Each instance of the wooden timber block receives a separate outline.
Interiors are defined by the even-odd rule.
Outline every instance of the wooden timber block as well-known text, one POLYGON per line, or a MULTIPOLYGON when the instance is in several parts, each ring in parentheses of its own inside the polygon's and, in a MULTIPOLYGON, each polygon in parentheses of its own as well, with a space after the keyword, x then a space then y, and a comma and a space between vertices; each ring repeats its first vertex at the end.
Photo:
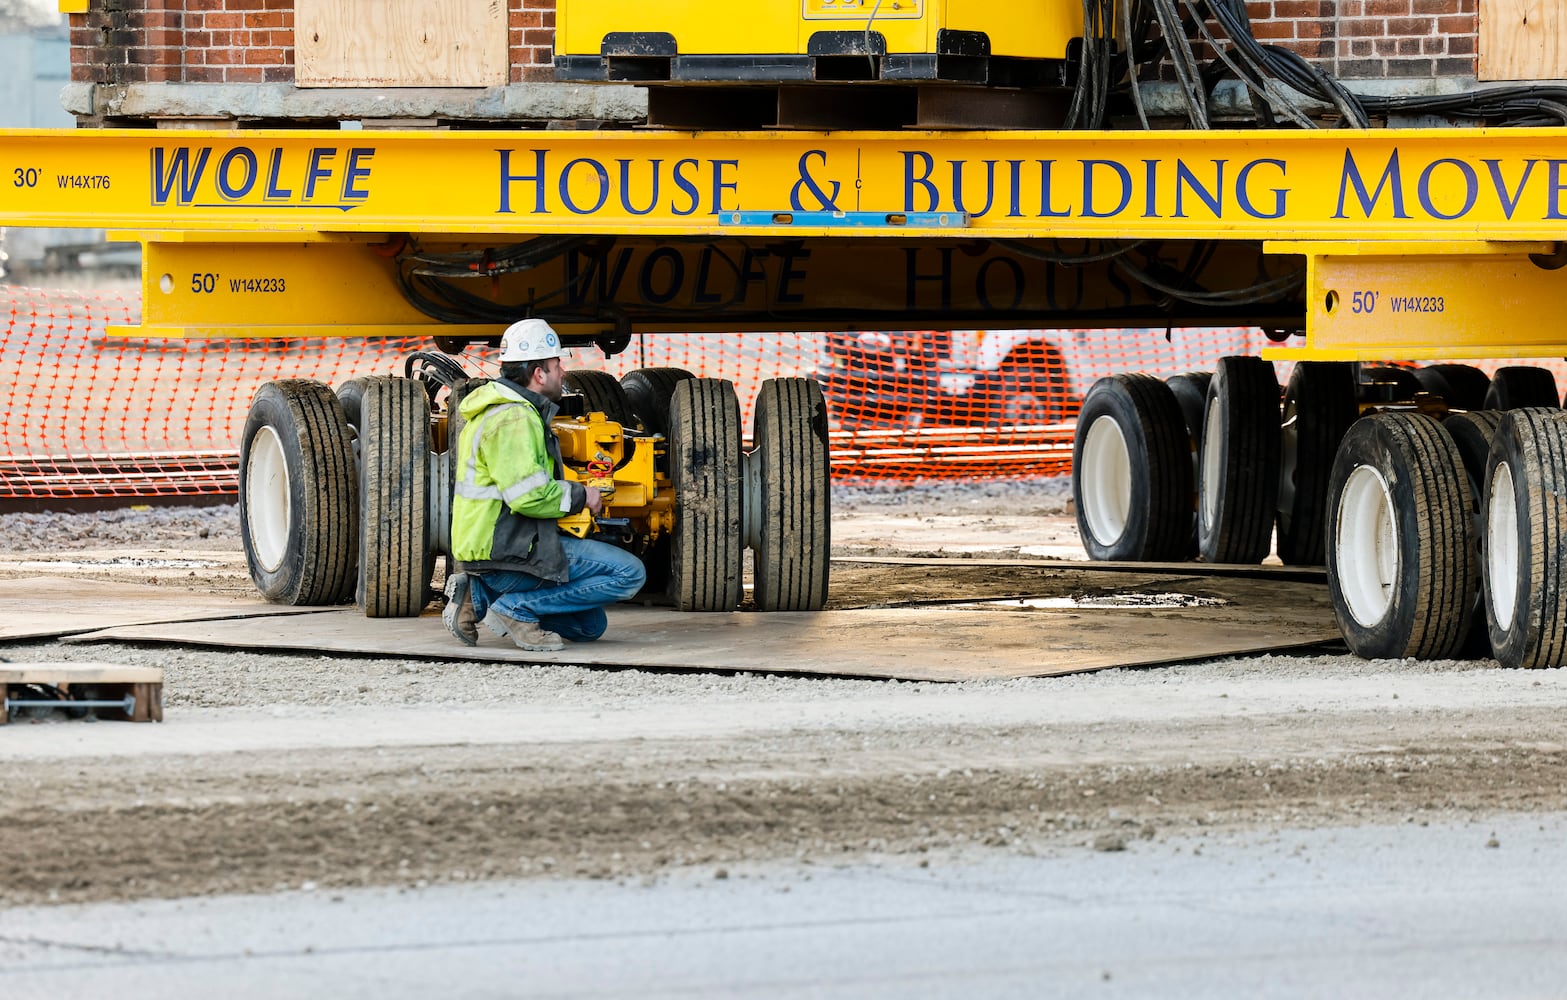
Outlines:
MULTIPOLYGON (((0 700, 25 694, 25 685, 44 685, 57 688, 68 695, 78 694, 85 700, 119 700, 128 695, 134 697, 134 710, 119 717, 135 722, 161 722, 163 718, 162 697, 163 669, 156 667, 141 667, 95 662, 0 662, 0 700)), ((0 711, 0 726, 9 723, 9 711, 0 711)), ((72 702, 68 699, 60 702, 62 708, 68 708, 72 702)))

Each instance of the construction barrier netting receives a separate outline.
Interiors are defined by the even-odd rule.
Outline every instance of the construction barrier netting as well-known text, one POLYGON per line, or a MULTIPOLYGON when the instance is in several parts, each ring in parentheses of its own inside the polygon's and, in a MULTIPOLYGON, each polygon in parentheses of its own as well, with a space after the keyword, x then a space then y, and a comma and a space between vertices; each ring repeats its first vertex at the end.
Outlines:
MULTIPOLYGON (((1223 355, 1256 354, 1267 341, 1257 328, 1199 330, 1167 330, 740 334, 661 334, 635 337, 626 351, 607 359, 595 348, 576 349, 566 365, 622 375, 639 367, 673 367, 734 381, 748 427, 751 402, 762 379, 783 376, 816 377, 829 400, 834 477, 844 479, 1018 478, 1069 473, 1075 413, 1082 394, 1099 376, 1135 370, 1162 375, 1211 369, 1223 355)), ((280 378, 310 378, 335 386, 354 376, 403 373, 410 353, 433 348, 423 339, 149 339, 107 335, 108 328, 134 326, 140 319, 136 297, 0 286, 4 317, 3 451, 0 455, 0 499, 187 496, 237 493, 237 452, 251 398, 258 385, 280 378)), ((496 374, 495 350, 472 347, 458 360, 474 375, 496 374)))

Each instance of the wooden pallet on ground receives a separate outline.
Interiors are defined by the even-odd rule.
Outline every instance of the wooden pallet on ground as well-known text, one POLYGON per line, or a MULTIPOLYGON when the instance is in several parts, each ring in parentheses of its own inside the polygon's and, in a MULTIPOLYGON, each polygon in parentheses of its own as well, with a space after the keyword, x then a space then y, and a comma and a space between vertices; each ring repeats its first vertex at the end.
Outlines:
POLYGON ((0 666, 0 726, 10 722, 13 713, 37 708, 89 712, 99 719, 118 719, 135 722, 161 722, 163 718, 162 701, 163 669, 156 667, 141 667, 95 662, 2 662, 0 666))

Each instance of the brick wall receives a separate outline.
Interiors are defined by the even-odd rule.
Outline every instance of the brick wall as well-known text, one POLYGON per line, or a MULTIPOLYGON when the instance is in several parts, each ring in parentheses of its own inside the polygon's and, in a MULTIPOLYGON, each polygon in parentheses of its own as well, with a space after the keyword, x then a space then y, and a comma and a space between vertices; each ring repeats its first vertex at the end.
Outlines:
MULTIPOLYGON (((289 82, 294 79, 293 0, 95 0, 89 13, 71 15, 72 79, 100 83, 157 82, 289 82)), ((1254 33, 1262 41, 1286 46, 1344 79, 1421 78, 1474 75, 1477 49, 1477 0, 1249 0, 1254 33)), ((512 82, 550 81, 555 0, 508 0, 512 82)))
MULTIPOLYGON (((1344 78, 1423 78, 1474 75, 1476 71, 1478 19, 1477 0, 1337 0, 1337 4, 1321 4, 1338 9, 1332 21, 1335 62, 1330 68, 1344 78)), ((1275 0, 1274 7, 1287 7, 1302 0, 1275 0)), ((1303 0, 1308 6, 1316 0, 1303 0)))
POLYGON ((555 18, 555 0, 510 0, 509 24, 510 28, 511 78, 512 83, 525 82, 548 81, 553 79, 553 45, 555 18))

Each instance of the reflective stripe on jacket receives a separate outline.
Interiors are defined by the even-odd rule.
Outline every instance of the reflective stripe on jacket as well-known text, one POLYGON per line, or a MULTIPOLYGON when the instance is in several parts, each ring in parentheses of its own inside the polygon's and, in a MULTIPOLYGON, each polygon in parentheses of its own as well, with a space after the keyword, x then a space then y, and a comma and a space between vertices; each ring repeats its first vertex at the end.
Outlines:
POLYGON ((582 485, 563 479, 558 442, 548 424, 558 409, 553 402, 506 379, 484 383, 464 397, 458 408, 466 423, 458 439, 451 530, 452 552, 465 570, 481 572, 487 569, 519 570, 549 581, 567 582, 567 568, 556 519, 584 508, 587 495, 582 485))

